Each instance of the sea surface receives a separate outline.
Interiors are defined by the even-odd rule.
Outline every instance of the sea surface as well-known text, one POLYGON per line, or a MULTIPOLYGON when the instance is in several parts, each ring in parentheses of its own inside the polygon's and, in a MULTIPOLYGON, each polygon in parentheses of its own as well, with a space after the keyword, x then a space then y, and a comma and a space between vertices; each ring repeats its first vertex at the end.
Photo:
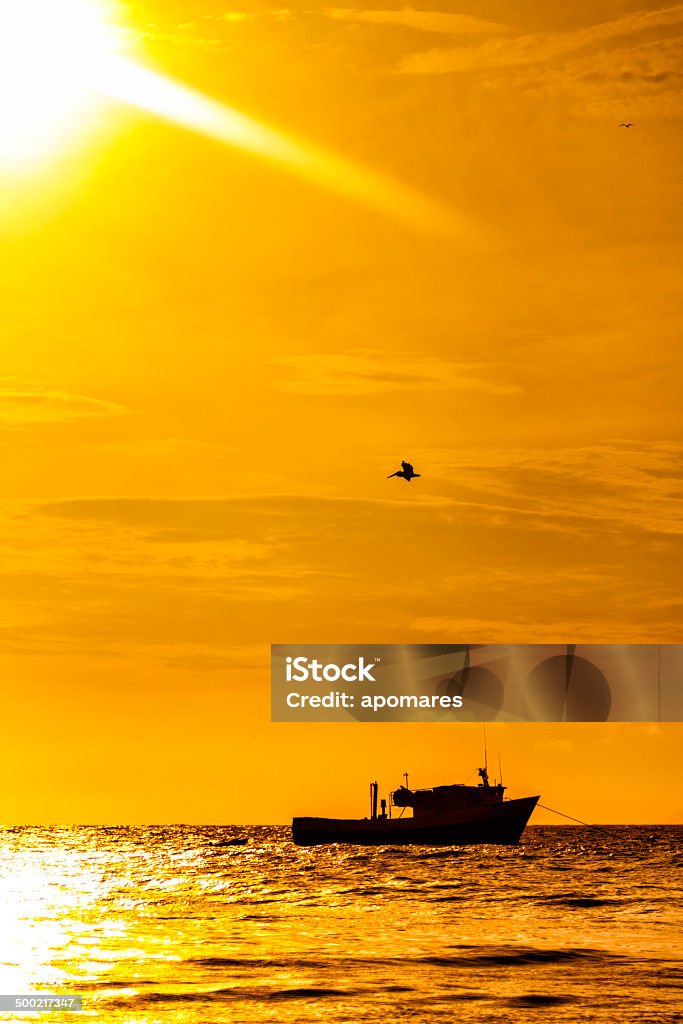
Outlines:
POLYGON ((0 1020, 159 1022, 166 1024, 357 1022, 563 1022, 656 1024, 683 1020, 683 828, 666 827, 529 827, 519 847, 325 847, 298 849, 284 827, 157 827, 16 828, 0 830, 0 993, 43 991, 82 995, 83 1013, 1 1013, 0 1020))

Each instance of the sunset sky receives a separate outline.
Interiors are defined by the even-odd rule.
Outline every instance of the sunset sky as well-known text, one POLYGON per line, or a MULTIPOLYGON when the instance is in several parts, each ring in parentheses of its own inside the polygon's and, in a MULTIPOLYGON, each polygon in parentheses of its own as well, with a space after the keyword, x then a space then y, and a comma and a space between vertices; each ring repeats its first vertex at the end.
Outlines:
MULTIPOLYGON (((683 642, 682 556, 681 170, 683 5, 607 0, 579 4, 502 0, 330 6, 211 0, 134 1, 108 14, 122 58, 154 76, 122 75, 68 109, 54 83, 79 61, 77 24, 47 46, 40 25, 17 52, 16 80, 0 73, 0 89, 37 128, 30 153, 14 159, 14 121, 0 119, 0 305, 3 351, 0 386, 2 556, 0 649, 4 718, 1 819, 6 822, 285 822, 294 814, 364 814, 369 779, 394 789, 407 769, 415 786, 462 781, 480 761, 479 726, 269 723, 270 643, 683 642), (423 476, 410 484, 387 477, 407 458, 423 476), (204 107, 201 95, 228 107, 204 107)), ((512 796, 541 792, 543 802, 587 821, 680 821, 681 725, 491 725, 490 746, 501 751, 512 796)), ((532 821, 560 821, 538 811, 532 821)))

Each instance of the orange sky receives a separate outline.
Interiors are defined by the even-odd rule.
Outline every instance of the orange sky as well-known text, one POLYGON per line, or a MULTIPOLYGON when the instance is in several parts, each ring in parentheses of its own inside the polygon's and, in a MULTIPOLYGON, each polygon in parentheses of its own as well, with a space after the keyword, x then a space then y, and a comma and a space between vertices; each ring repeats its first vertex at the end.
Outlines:
MULTIPOLYGON (((9 821, 285 821, 294 813, 365 813, 366 782, 377 776, 385 792, 408 770, 416 786, 462 780, 479 761, 479 727, 432 725, 270 725, 268 663, 270 642, 683 642, 680 585, 683 434, 680 407, 681 76, 678 64, 683 7, 609 0, 578 5, 503 0, 336 7, 186 0, 133 3, 121 15, 136 59, 284 133, 304 139, 405 188, 406 205, 346 197, 278 166, 111 100, 53 153, 5 170, 0 208, 3 363, 0 392, 2 556, 0 649, 5 707, 3 820, 9 821), (444 231, 409 210, 410 197, 444 211, 444 231), (384 479, 404 457, 424 475, 412 484, 384 479)), ((511 790, 594 821, 680 821, 680 725, 491 726, 511 790)))

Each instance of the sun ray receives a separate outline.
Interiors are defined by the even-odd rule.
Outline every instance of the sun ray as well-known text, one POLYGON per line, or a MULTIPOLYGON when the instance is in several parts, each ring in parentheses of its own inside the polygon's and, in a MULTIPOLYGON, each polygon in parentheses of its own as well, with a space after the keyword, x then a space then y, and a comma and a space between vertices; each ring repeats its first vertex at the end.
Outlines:
POLYGON ((121 57, 107 63, 99 77, 98 86, 110 97, 147 111, 193 132, 277 163, 302 178, 410 224, 441 233, 452 233, 456 227, 452 211, 417 190, 314 144, 280 132, 224 103, 208 97, 198 91, 148 69, 129 59, 121 57))

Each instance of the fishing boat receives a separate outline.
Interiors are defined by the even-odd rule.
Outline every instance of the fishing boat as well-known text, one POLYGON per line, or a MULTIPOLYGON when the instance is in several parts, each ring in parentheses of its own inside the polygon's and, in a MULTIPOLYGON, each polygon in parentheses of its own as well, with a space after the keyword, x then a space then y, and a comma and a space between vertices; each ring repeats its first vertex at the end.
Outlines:
POLYGON ((392 845, 423 844, 428 845, 517 844, 540 797, 533 796, 507 800, 504 795, 506 787, 497 782, 490 784, 487 767, 477 770, 481 781, 478 785, 459 784, 412 790, 406 785, 391 793, 388 812, 386 799, 382 799, 378 814, 378 783, 370 783, 370 818, 344 819, 308 817, 294 817, 292 825, 292 839, 299 846, 339 843, 366 845, 392 845), (412 808, 412 816, 403 816, 407 808, 412 808))

